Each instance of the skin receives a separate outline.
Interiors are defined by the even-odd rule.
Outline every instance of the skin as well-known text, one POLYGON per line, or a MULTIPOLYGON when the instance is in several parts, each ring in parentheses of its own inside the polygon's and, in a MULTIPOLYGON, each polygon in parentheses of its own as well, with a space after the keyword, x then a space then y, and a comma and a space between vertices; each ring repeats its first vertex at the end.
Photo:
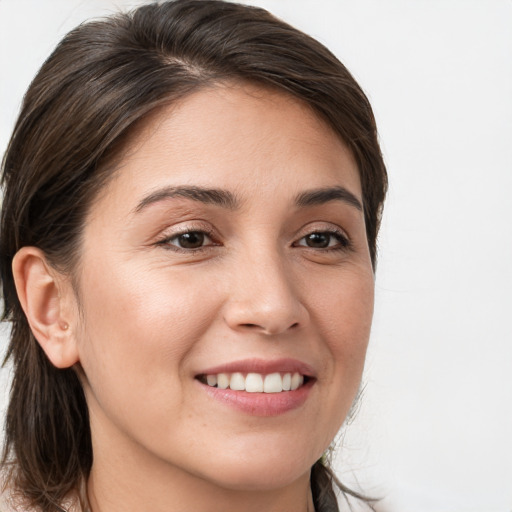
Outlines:
POLYGON ((45 335, 32 329, 54 365, 79 367, 91 418, 94 460, 87 491, 93 512, 162 511, 308 511, 310 468, 330 443, 347 415, 360 383, 372 318, 374 281, 362 211, 348 201, 336 199, 309 206, 297 206, 296 196, 310 190, 341 186, 362 202, 359 174, 353 156, 336 134, 304 105, 285 94, 248 85, 232 84, 202 90, 153 116, 130 143, 116 173, 91 208, 84 228, 81 258, 74 280, 79 288, 74 290, 69 278, 55 275, 35 249, 26 248, 14 263, 21 296, 31 296, 30 281, 47 271, 55 291, 27 308, 53 328, 45 335), (203 369, 249 358, 268 360, 293 357, 312 366, 316 377, 306 401, 298 408, 270 417, 252 415, 210 398, 196 377, 203 369), (236 209, 183 197, 167 197, 139 206, 156 191, 183 185, 227 190, 239 203, 236 209), (180 248, 180 232, 208 231, 201 249, 180 248), (311 232, 322 232, 328 247, 308 246, 311 232))

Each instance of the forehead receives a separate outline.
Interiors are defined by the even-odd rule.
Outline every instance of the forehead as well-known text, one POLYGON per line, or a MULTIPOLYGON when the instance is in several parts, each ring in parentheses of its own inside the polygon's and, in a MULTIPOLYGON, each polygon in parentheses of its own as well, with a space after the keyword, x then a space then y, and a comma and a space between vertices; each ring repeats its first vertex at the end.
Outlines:
POLYGON ((358 170, 353 155, 338 135, 306 104, 286 93, 249 84, 223 84, 195 92, 177 103, 164 107, 146 119, 129 141, 111 183, 106 188, 105 193, 112 194, 117 187, 123 198, 171 184, 188 184, 212 187, 231 188, 241 195, 257 191, 275 199, 285 191, 295 196, 301 189, 342 185, 347 187, 361 199, 361 189, 358 170))

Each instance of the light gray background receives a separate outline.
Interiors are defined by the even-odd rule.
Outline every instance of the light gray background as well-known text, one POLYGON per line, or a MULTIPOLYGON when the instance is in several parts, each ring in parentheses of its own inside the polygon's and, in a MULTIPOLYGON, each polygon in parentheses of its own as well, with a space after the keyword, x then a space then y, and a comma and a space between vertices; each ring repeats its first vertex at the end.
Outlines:
MULTIPOLYGON (((390 189, 380 243, 375 320, 365 379, 366 389, 358 417, 347 430, 336 465, 343 481, 358 481, 367 491, 386 496, 381 509, 396 512, 508 512, 512 511, 512 269, 512 0, 260 0, 254 1, 321 40, 337 54, 363 86, 374 106, 390 177, 390 189)), ((0 151, 5 148, 23 93, 39 66, 63 34, 83 20, 142 2, 98 0, 0 0, 0 151)), ((8 370, 1 370, 2 390, 7 388, 8 370)))

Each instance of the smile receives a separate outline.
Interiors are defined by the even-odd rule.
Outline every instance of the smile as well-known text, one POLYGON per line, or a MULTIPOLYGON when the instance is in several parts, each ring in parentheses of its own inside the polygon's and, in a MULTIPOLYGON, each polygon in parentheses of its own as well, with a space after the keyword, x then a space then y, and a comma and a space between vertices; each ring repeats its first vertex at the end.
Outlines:
POLYGON ((214 388, 225 389, 229 389, 237 391, 244 391, 250 393, 278 393, 291 391, 295 391, 306 383, 308 378, 298 372, 292 372, 282 373, 276 372, 268 374, 255 373, 253 372, 245 374, 240 372, 224 373, 201 375, 198 378, 202 383, 214 388))
POLYGON ((269 360, 256 358, 230 362, 204 369, 195 375, 195 379, 200 385, 202 390, 211 398, 218 403, 227 405, 245 414, 263 417, 280 415, 299 408, 304 405, 313 388, 317 382, 317 373, 314 367, 299 360, 288 358, 269 360))

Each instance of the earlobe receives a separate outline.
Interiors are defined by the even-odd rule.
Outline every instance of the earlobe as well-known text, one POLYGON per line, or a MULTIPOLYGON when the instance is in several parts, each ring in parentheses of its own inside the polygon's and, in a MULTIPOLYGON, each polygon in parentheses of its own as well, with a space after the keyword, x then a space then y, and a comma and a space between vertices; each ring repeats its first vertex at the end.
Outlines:
POLYGON ((23 247, 16 254, 13 260, 13 274, 19 299, 31 329, 35 337, 53 365, 59 368, 68 368, 78 362, 78 355, 75 338, 70 327, 71 319, 71 310, 69 306, 69 294, 72 293, 68 280, 49 265, 43 252, 35 247, 23 247))

